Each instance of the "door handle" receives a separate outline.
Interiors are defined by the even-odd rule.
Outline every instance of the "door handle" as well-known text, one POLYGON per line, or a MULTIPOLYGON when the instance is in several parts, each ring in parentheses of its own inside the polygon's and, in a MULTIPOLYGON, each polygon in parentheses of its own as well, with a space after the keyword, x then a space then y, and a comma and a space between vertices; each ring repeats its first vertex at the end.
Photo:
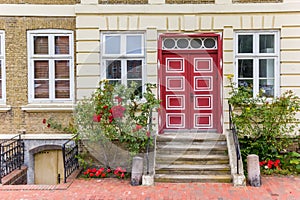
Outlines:
POLYGON ((190 93, 190 99, 192 103, 194 99, 194 94, 192 93, 190 93))

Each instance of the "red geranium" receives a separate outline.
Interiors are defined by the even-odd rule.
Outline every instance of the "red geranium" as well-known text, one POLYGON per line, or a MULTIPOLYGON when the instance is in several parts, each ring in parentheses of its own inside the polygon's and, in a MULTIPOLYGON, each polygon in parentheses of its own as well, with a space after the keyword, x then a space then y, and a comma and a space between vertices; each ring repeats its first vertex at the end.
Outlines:
POLYGON ((124 111, 125 113, 126 108, 121 105, 116 105, 118 106, 113 106, 110 110, 109 112, 112 114, 113 118, 122 118, 124 115, 124 111))
POLYGON ((98 114, 94 114, 93 117, 93 121, 96 122, 100 122, 101 121, 101 117, 102 117, 100 114, 96 115, 98 114))

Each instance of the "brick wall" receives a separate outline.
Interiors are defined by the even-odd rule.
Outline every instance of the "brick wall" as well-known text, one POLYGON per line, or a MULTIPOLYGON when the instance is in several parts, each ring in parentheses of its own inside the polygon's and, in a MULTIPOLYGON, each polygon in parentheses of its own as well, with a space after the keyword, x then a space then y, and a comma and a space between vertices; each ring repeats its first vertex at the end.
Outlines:
POLYGON ((47 4, 51 5, 50 4, 54 5, 57 4, 61 5, 66 4, 64 5, 69 4, 71 5, 75 4, 79 4, 80 2, 80 0, 0 0, 0 4, 47 4))
MULTIPOLYGON (((56 29, 75 30, 75 18, 71 17, 55 17, 57 18, 49 17, 0 17, 0 30, 5 30, 6 60, 6 104, 12 107, 11 111, 0 113, 0 133, 16 133, 20 130, 26 130, 27 133, 43 133, 58 132, 50 129, 46 129, 44 124, 42 124, 42 119, 52 117, 56 118, 64 124, 68 124, 71 114, 66 112, 62 113, 54 112, 30 113, 21 110, 21 106, 24 106, 28 104, 28 83, 27 52, 27 30, 46 29, 56 29)), ((75 31, 74 36, 75 38, 75 31)))
POLYGON ((2 179, 2 184, 5 185, 26 185, 27 183, 27 168, 26 166, 22 166, 20 170, 18 169, 15 170, 11 173, 2 179))

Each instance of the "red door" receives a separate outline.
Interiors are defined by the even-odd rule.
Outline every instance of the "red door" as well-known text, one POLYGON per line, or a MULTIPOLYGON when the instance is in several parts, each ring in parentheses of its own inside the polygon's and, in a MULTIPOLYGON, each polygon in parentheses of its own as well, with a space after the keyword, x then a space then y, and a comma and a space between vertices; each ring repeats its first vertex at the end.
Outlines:
POLYGON ((218 51, 201 51, 193 52, 184 50, 178 53, 163 52, 161 57, 160 78, 160 96, 162 103, 160 128, 160 132, 167 130, 194 130, 222 132, 221 117, 221 78, 218 63, 218 51))

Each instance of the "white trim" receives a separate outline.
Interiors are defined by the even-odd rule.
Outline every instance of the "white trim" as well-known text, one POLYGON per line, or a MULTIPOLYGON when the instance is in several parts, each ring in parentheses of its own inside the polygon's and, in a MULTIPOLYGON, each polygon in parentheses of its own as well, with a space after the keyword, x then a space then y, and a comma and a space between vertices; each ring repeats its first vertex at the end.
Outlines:
POLYGON ((50 29, 45 29, 41 30, 32 30, 27 32, 28 50, 28 103, 48 103, 69 102, 74 103, 74 40, 73 31, 68 30, 50 29), (49 61, 49 66, 50 70, 49 75, 49 98, 43 99, 34 99, 34 60, 45 60, 49 61), (65 60, 69 61, 70 70, 68 79, 70 82, 70 98, 60 99, 54 99, 55 91, 55 84, 54 65, 54 60, 65 60), (46 36, 49 38, 48 45, 49 43, 48 55, 36 55, 33 53, 34 49, 34 36, 46 36), (54 40, 55 36, 69 36, 69 54, 55 54, 54 40))
MULTIPOLYGON (((280 32, 275 30, 253 30, 251 31, 237 31, 235 32, 234 45, 235 43, 234 52, 235 59, 234 78, 234 82, 238 84, 238 60, 245 59, 249 59, 253 60, 253 77, 248 79, 253 79, 253 97, 254 97, 259 94, 259 60, 262 59, 274 59, 274 97, 279 96, 280 94, 280 42, 280 38, 279 36, 280 32), (264 35, 274 35, 274 53, 259 53, 259 36, 263 34, 264 35), (240 35, 252 35, 253 37, 253 53, 238 53, 238 36, 240 35)), ((244 78, 247 79, 249 78, 244 78)))
POLYGON ((100 45, 101 51, 102 53, 100 58, 101 62, 100 61, 101 65, 100 67, 101 71, 101 79, 115 80, 107 77, 106 70, 106 61, 109 60, 120 60, 121 62, 121 77, 120 79, 114 79, 116 80, 121 80, 121 84, 128 86, 127 85, 127 81, 129 80, 136 81, 134 80, 139 81, 141 80, 142 84, 142 92, 146 91, 145 90, 146 67, 146 63, 145 46, 145 33, 140 31, 114 31, 116 32, 111 31, 109 32, 102 32, 100 33, 101 41, 102 41, 100 45), (126 42, 127 36, 131 36, 129 35, 135 36, 140 35, 141 37, 141 54, 126 54, 126 42), (120 54, 105 54, 105 37, 108 36, 120 36, 120 54), (127 61, 129 60, 141 60, 142 64, 142 73, 142 77, 140 78, 127 78, 127 61))
POLYGON ((2 98, 0 98, 0 104, 6 105, 6 66, 5 62, 6 58, 5 57, 6 53, 5 42, 5 32, 1 30, 0 33, 0 51, 1 69, 0 68, 1 72, 2 85, 1 83, 2 89, 2 98))
POLYGON ((27 104, 29 105, 22 106, 21 109, 22 111, 31 112, 38 112, 59 111, 74 111, 75 105, 73 104, 27 104))

